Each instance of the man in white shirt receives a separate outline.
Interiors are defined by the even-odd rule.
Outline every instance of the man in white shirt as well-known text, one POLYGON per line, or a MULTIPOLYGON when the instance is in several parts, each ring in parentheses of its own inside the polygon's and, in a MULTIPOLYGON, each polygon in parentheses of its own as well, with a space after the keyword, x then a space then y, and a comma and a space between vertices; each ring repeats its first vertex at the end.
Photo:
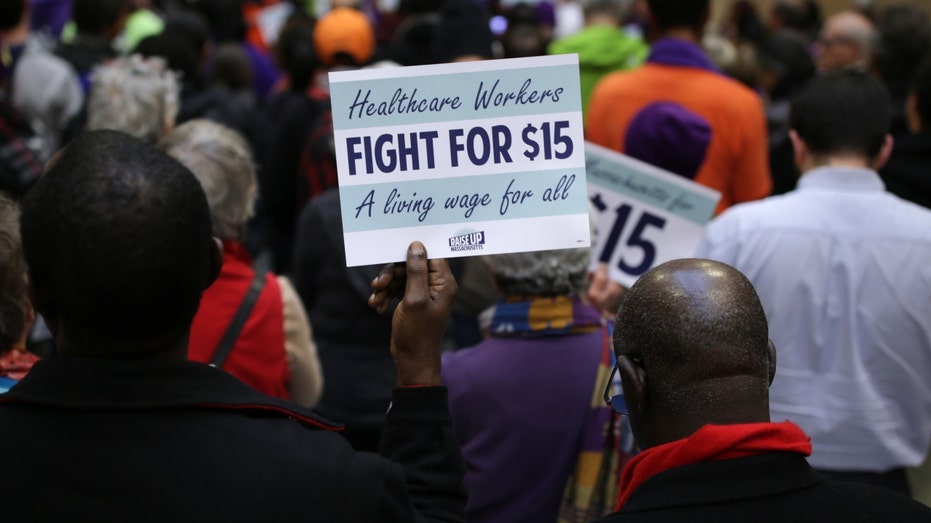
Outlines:
POLYGON ((887 134, 890 110, 889 98, 879 83, 861 72, 846 71, 818 78, 794 100, 790 121, 796 162, 804 173, 795 192, 733 207, 709 225, 697 255, 728 263, 747 275, 758 291, 769 321, 770 335, 779 351, 779 369, 769 394, 773 420, 792 419, 813 439, 812 465, 834 477, 884 485, 908 493, 908 487, 903 468, 923 462, 931 435, 931 212, 886 192, 877 172, 892 151, 892 139, 887 134))

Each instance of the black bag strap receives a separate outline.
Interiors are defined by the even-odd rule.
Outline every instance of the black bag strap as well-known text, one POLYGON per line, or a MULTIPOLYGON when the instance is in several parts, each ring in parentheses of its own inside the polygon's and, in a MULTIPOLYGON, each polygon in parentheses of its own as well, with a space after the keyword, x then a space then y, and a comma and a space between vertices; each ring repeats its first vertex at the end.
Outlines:
POLYGON ((231 322, 218 345, 209 363, 213 367, 221 367, 228 357, 230 353, 264 286, 266 273, 256 270, 256 274, 243 300, 239 306, 231 322))

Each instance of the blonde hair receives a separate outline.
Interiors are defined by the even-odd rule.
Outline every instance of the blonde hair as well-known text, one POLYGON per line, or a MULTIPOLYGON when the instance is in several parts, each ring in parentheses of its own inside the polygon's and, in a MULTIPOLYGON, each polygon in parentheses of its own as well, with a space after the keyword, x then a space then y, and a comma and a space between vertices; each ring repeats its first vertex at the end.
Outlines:
POLYGON ((205 191, 210 209, 214 235, 222 239, 235 240, 240 239, 245 224, 252 215, 256 193, 256 180, 255 169, 250 149, 246 141, 238 132, 213 121, 199 119, 187 122, 173 130, 159 143, 159 147, 187 167, 196 177, 205 191))

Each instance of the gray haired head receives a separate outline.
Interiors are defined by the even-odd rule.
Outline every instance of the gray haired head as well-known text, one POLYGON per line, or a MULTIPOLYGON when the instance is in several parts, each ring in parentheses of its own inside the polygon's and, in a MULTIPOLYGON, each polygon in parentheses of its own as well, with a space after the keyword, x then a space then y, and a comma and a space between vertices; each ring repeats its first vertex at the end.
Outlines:
POLYGON ((256 176, 250 149, 245 139, 235 131, 215 122, 200 119, 187 122, 173 130, 160 142, 159 147, 180 162, 192 172, 201 184, 206 194, 211 214, 214 235, 227 240, 240 240, 245 224, 252 215, 256 193, 256 176))
POLYGON ((590 249, 586 248, 568 249, 506 254, 486 256, 485 261, 493 271, 500 291, 506 296, 573 295, 586 289, 586 273, 589 263, 590 249))
POLYGON ((178 78, 167 66, 165 61, 157 57, 144 58, 139 55, 133 55, 108 62, 94 69, 87 104, 87 130, 107 129, 120 131, 154 144, 168 130, 172 127, 178 110, 180 88, 178 78))

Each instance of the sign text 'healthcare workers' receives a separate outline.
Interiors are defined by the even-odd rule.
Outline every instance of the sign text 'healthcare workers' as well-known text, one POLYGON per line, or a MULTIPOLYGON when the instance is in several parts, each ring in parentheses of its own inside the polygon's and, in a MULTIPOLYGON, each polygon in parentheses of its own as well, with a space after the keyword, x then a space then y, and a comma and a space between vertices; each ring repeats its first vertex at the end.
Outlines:
POLYGON ((589 246, 589 239, 584 152, 577 57, 573 55, 412 67, 372 69, 330 74, 332 108, 347 265, 352 266, 403 260, 407 245, 415 239, 424 242, 431 257, 449 257, 589 246))
POLYGON ((597 212, 596 222, 597 238, 593 251, 593 265, 606 264, 611 279, 629 288, 644 273, 654 266, 675 259, 692 257, 701 239, 705 224, 709 221, 720 198, 720 193, 685 178, 616 152, 591 143, 586 143, 587 166, 589 197, 597 212))

